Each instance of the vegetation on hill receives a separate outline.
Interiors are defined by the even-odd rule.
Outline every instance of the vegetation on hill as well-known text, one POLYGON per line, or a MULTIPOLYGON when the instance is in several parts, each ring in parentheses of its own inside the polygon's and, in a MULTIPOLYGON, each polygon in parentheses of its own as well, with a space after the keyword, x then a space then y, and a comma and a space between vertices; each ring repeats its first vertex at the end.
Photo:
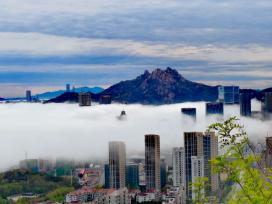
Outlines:
MULTIPOLYGON (((13 170, 0 174, 0 195, 2 199, 0 197, 0 204, 5 203, 5 199, 9 196, 19 194, 30 193, 39 194, 38 200, 62 201, 64 200, 64 195, 68 192, 73 191, 75 186, 71 186, 71 182, 70 178, 60 177, 55 177, 50 175, 38 173, 32 173, 28 171, 24 170, 13 170)), ((19 203, 23 203, 27 200, 28 203, 32 203, 26 199, 22 199, 17 202, 19 203)), ((72 182, 75 183, 77 182, 72 182)))

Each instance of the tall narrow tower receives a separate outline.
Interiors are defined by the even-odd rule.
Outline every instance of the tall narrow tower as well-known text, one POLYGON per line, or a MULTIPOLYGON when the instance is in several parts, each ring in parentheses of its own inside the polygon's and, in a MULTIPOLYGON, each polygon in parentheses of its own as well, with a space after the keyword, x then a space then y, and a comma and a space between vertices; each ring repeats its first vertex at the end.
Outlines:
POLYGON ((113 142, 109 142, 109 173, 110 181, 109 183, 111 188, 120 189, 120 188, 124 188, 126 183, 125 184, 126 178, 126 154, 125 145, 123 142, 119 142, 115 141, 113 142))
POLYGON ((145 165, 146 183, 146 187, 147 191, 149 190, 153 190, 160 191, 160 143, 160 137, 159 135, 149 134, 150 135, 145 135, 145 165))
POLYGON ((185 186, 185 155, 184 148, 182 147, 175 147, 177 148, 173 148, 172 154, 173 172, 173 184, 176 188, 177 187, 185 186))

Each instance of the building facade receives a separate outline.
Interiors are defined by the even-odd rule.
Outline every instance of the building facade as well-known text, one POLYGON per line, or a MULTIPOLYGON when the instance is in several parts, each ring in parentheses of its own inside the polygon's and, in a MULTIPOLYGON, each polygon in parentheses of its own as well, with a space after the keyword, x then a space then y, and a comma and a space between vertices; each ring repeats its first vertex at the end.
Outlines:
POLYGON ((211 115, 215 114, 222 115, 224 114, 224 104, 221 102, 215 102, 213 103, 206 103, 206 115, 211 115))
POLYGON ((239 104, 239 93, 240 91, 239 86, 219 86, 218 89, 218 98, 219 102, 222 102, 226 104, 239 104))
POLYGON ((251 93, 241 93, 240 96, 240 115, 243 116, 251 116, 251 93))
POLYGON ((208 178, 209 186, 208 184, 205 190, 208 194, 211 194, 217 191, 218 187, 218 175, 216 174, 212 174, 212 168, 210 164, 210 160, 215 159, 218 154, 218 140, 214 132, 204 132, 206 133, 198 132, 185 132, 184 134, 185 152, 185 161, 186 183, 186 192, 187 200, 191 200, 192 198, 192 190, 190 184, 192 181, 192 156, 198 156, 196 157, 202 156, 204 160, 203 162, 204 164, 204 176, 208 178))
POLYGON ((185 185, 185 152, 183 147, 175 147, 177 148, 173 148, 172 155, 173 174, 173 186, 176 187, 180 187, 185 185))
POLYGON ((265 95, 263 108, 265 112, 270 113, 272 113, 272 92, 266 92, 265 95))
POLYGON ((31 102, 32 101, 32 97, 31 92, 32 91, 28 90, 26 92, 26 100, 27 102, 31 102))
MULTIPOLYGON (((202 156, 192 156, 191 158, 191 162, 192 166, 191 167, 192 183, 196 182, 198 177, 204 177, 204 157, 202 156)), ((193 201, 195 199, 195 195, 192 189, 192 197, 193 201)), ((203 195, 204 193, 204 188, 202 193, 203 195)))
POLYGON ((91 94, 89 93, 85 93, 81 92, 83 93, 79 93, 79 106, 91 106, 91 94))
POLYGON ((131 163, 126 166, 126 185, 128 189, 135 189, 139 188, 139 165, 134 163, 131 163))
POLYGON ((116 189, 125 188, 126 182, 126 154, 125 145, 123 142, 119 142, 115 141, 113 142, 109 142, 109 163, 110 183, 110 187, 116 189))
POLYGON ((149 135, 145 135, 145 169, 146 185, 146 189, 147 191, 152 190, 160 191, 161 187, 160 170, 160 136, 151 134, 149 135))
POLYGON ((196 108, 181 108, 181 113, 187 116, 189 116, 193 119, 196 120, 196 108))

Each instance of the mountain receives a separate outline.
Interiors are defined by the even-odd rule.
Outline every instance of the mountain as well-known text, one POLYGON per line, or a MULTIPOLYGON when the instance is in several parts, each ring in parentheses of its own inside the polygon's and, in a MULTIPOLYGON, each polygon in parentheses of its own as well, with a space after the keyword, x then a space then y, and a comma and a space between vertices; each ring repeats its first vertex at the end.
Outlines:
MULTIPOLYGON (((99 101, 100 97, 104 95, 111 95, 113 102, 126 103, 130 103, 151 104, 155 105, 162 104, 167 104, 183 102, 198 101, 216 101, 218 97, 218 86, 210 86, 203 84, 190 81, 186 79, 175 70, 169 67, 164 70, 158 69, 151 72, 146 71, 141 75, 134 79, 130 80, 122 81, 97 94, 91 93, 92 101, 99 101)), ((57 103, 70 102, 78 102, 78 93, 63 93, 63 94, 46 102, 47 103, 53 102, 57 103)), ((252 97, 259 100, 263 100, 265 91, 266 92, 272 91, 272 88, 262 90, 246 89, 241 89, 240 92, 248 92, 252 93, 252 97)), ((87 90, 82 89, 81 91, 90 92, 87 90)))
MULTIPOLYGON (((50 99, 44 102, 45 103, 77 103, 78 101, 78 96, 79 94, 75 92, 66 92, 62 94, 61 95, 56 97, 57 98, 50 99)), ((91 96, 92 100, 97 101, 99 100, 99 96, 98 94, 94 94, 90 92, 89 92, 91 96)))
POLYGON ((5 101, 6 99, 0 97, 0 101, 5 101))
POLYGON ((132 80, 122 81, 112 86, 100 93, 100 95, 111 95, 113 100, 118 102, 125 103, 157 104, 166 104, 182 102, 191 101, 216 101, 218 94, 218 86, 210 86, 199 83, 193 82, 186 79, 175 70, 169 67, 165 70, 157 69, 152 72, 145 71, 143 74, 132 80))
MULTIPOLYGON (((59 90, 57 91, 47 92, 35 95, 35 97, 39 98, 41 100, 49 100, 57 97, 65 93, 67 91, 63 90, 59 90)), ((73 91, 77 93, 82 92, 90 92, 94 94, 97 94, 103 91, 104 91, 104 89, 100 87, 90 87, 92 88, 86 87, 79 87, 81 88, 77 88, 73 91)))
POLYGON ((64 93, 56 97, 57 98, 50 99, 44 102, 45 103, 59 103, 72 102, 70 103, 74 102, 74 103, 78 102, 78 93, 74 92, 64 92, 64 93))

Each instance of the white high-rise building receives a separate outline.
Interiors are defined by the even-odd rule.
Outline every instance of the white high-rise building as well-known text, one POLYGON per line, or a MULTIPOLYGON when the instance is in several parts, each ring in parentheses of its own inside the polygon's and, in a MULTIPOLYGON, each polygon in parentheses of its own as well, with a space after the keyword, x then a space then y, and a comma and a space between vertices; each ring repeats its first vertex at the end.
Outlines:
POLYGON ((185 151, 183 147, 174 147, 172 153, 173 172, 173 186, 178 187, 185 186, 185 151))
POLYGON ((125 188, 126 180, 126 152, 125 145, 123 142, 119 142, 113 141, 115 142, 109 142, 109 173, 110 181, 109 183, 111 188, 119 189, 121 188, 125 188))
MULTIPOLYGON (((196 182, 196 179, 200 177, 204 177, 204 157, 202 156, 191 156, 191 162, 192 166, 191 167, 192 183, 196 182)), ((192 188, 192 197, 193 201, 195 198, 194 191, 192 188)), ((204 193, 203 191, 202 193, 204 193)), ((204 192, 204 189, 203 190, 204 192)))

